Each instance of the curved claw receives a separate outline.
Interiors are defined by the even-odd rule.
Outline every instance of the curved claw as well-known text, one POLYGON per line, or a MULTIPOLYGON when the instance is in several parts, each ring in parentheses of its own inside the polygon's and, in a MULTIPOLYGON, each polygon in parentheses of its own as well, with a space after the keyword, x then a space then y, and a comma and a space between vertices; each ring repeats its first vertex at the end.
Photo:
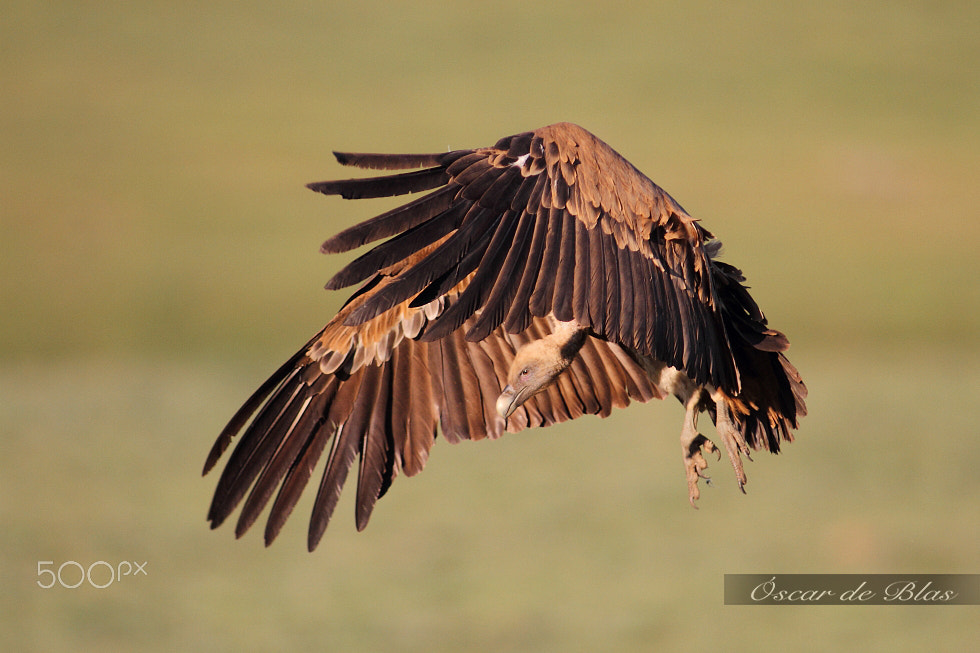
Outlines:
POLYGON ((683 455, 689 491, 689 500, 692 506, 697 509, 696 501, 700 498, 698 483, 699 479, 705 479, 707 485, 711 485, 711 478, 702 472, 709 466, 703 455, 704 451, 717 453, 720 459, 720 450, 709 440, 698 432, 683 448, 683 455))

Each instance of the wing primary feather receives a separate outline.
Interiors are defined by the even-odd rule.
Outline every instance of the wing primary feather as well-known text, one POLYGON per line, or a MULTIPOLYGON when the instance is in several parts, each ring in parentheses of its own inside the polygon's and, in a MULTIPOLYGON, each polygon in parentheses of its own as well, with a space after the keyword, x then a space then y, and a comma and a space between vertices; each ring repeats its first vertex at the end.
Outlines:
POLYGON ((481 261, 492 236, 493 232, 487 231, 471 244, 470 250, 457 265, 447 271, 430 283, 410 302, 409 306, 413 308, 421 307, 449 293, 464 279, 477 268, 481 261))
POLYGON ((603 233, 601 226, 597 223, 594 227, 585 228, 588 236, 589 258, 591 266, 588 291, 589 312, 593 329, 607 338, 613 338, 618 336, 618 329, 613 329, 616 325, 616 316, 619 311, 619 292, 614 289, 612 293, 608 292, 606 278, 607 274, 604 253, 603 240, 612 237, 603 233))
MULTIPOLYGON (((287 403, 272 422, 266 426, 261 424, 260 429, 246 435, 242 443, 247 439, 252 446, 242 447, 246 454, 242 458, 232 482, 234 489, 231 495, 231 502, 236 506, 256 480, 269 466, 274 457, 294 430, 296 423, 302 419, 303 411, 312 399, 303 383, 297 383, 287 403)), ((236 529, 236 536, 245 531, 236 529)))
POLYGON ((412 384, 415 379, 413 372, 413 341, 410 340, 393 349, 388 364, 391 368, 392 379, 391 383, 389 416, 391 437, 395 468, 404 467, 403 455, 406 451, 410 437, 410 422, 412 415, 412 405, 411 396, 413 391, 412 384))
POLYGON ((256 481, 242 508, 236 529, 236 537, 245 533, 256 520, 282 480, 294 465, 324 419, 323 408, 331 398, 329 391, 336 388, 336 384, 331 385, 328 378, 322 376, 317 379, 316 386, 308 391, 306 403, 300 408, 299 413, 282 437, 277 450, 256 481))
POLYGON ((468 345, 460 331, 455 331, 446 340, 449 344, 448 349, 452 351, 453 358, 461 383, 460 387, 463 404, 462 413, 466 421, 467 439, 474 440, 484 439, 487 433, 487 426, 484 416, 486 410, 480 392, 479 381, 466 353, 468 345))
POLYGON ((537 215, 539 221, 547 224, 544 235, 542 258, 535 285, 530 297, 529 309, 532 315, 539 317, 544 317, 552 310, 555 285, 558 276, 562 236, 563 216, 559 209, 540 207, 537 215))
POLYGON ((534 221, 530 214, 523 212, 517 221, 517 225, 505 259, 501 266, 479 317, 467 333, 466 338, 471 341, 482 340, 490 335, 504 320, 520 287, 516 280, 522 278, 528 259, 528 245, 534 226, 534 221))
POLYGON ((270 394, 280 386, 287 377, 294 373, 299 360, 305 356, 306 349, 322 334, 322 330, 302 348, 275 371, 249 398, 231 419, 219 435, 206 460, 202 475, 206 475, 214 466, 230 444, 236 434, 240 432, 249 419, 259 408, 270 394))
MULTIPOLYGON (((565 394, 565 402, 570 408, 570 420, 585 414, 606 413, 605 409, 599 397, 599 392, 605 384, 605 379, 601 382, 595 383, 588 367, 589 353, 585 357, 581 357, 582 350, 589 348, 587 344, 580 349, 579 355, 573 361, 569 368, 567 376, 568 384, 572 390, 572 395, 565 394), (574 403, 569 400, 574 399, 574 403)), ((605 376, 606 369, 595 368, 596 373, 605 376)), ((593 363, 598 362, 592 359, 593 363)))
POLYGON ((455 179, 474 164, 478 162, 486 162, 487 154, 484 150, 469 150, 462 155, 447 166, 447 172, 451 178, 455 179))
POLYGON ((396 373, 396 380, 407 376, 408 381, 399 381, 398 386, 404 387, 407 404, 407 436, 402 448, 402 466, 406 475, 412 476, 420 472, 425 465, 436 436, 437 412, 427 354, 428 345, 409 340, 403 345, 411 350, 407 358, 409 370, 396 373))
POLYGON ((396 280, 378 291, 347 317, 345 324, 352 326, 362 323, 421 292, 434 280, 453 268, 465 257, 473 243, 486 235, 488 231, 492 231, 493 222, 499 217, 492 212, 477 206, 473 206, 454 235, 438 246, 421 261, 408 270, 400 274, 396 280))
POLYGON ((333 513, 354 459, 358 451, 370 417, 370 411, 376 398, 380 368, 374 364, 362 368, 340 389, 328 416, 328 424, 338 424, 338 430, 335 436, 314 504, 308 536, 308 548, 312 551, 322 537, 333 513))
POLYGON ((561 214, 562 226, 560 250, 556 267, 556 278, 554 284, 553 311, 556 318, 561 321, 572 321, 575 317, 573 301, 575 285, 575 252, 576 228, 575 223, 578 219, 562 210, 561 214))
POLYGON ((596 361, 585 365, 591 369, 599 369, 604 371, 605 381, 598 383, 596 392, 603 407, 603 412, 600 416, 608 416, 613 408, 621 408, 629 405, 631 396, 636 398, 638 393, 631 395, 630 388, 631 384, 628 379, 626 374, 619 362, 609 351, 609 347, 604 342, 602 346, 596 345, 590 353, 596 357, 596 361))
POLYGON ((394 196, 434 189, 447 183, 450 179, 444 167, 437 167, 400 174, 365 178, 314 182, 306 185, 308 189, 327 195, 339 195, 345 199, 362 199, 394 196))
MULTIPOLYGON (((490 165, 486 160, 474 165, 463 174, 453 180, 462 186, 459 192, 460 197, 476 202, 482 199, 484 195, 500 178, 507 170, 490 165), (469 170, 480 171, 475 177, 469 178, 469 170)), ((492 209, 497 208, 479 201, 481 206, 492 209)))
MULTIPOLYGON (((530 211, 539 215, 543 215, 540 210, 543 205, 542 200, 545 191, 549 184, 547 176, 543 174, 537 174, 533 176, 535 181, 527 198, 525 207, 530 211)), ((512 207, 516 210, 518 207, 512 207)))
POLYGON ((364 531, 377 500, 390 484, 394 474, 393 456, 394 444, 391 438, 391 409, 392 365, 386 364, 380 367, 378 387, 373 403, 370 419, 362 439, 359 470, 356 494, 355 515, 357 531, 364 531))
MULTIPOLYGON (((264 536, 266 546, 271 545, 280 532, 306 486, 327 442, 334 435, 335 429, 324 416, 324 420, 319 421, 310 436, 305 441, 303 448, 296 457, 296 461, 288 471, 283 481, 278 494, 272 506, 266 525, 264 536)), ((334 387, 330 401, 334 401, 341 383, 335 376, 331 381, 334 387)))
MULTIPOLYGON (((495 175, 490 185, 476 198, 479 204, 489 209, 500 211, 511 208, 516 194, 524 185, 525 180, 521 175, 520 169, 514 166, 508 166, 495 175)), ((515 212, 519 214, 520 210, 515 212)))
POLYGON ((674 317, 673 324, 678 327, 675 333, 676 355, 682 366, 681 368, 688 372, 690 376, 697 378, 696 371, 700 369, 698 364, 696 347, 692 346, 694 342, 703 342, 706 349, 712 344, 703 340, 703 334, 700 321, 695 318, 694 299, 684 287, 679 287, 676 282, 667 285, 668 291, 673 293, 671 305, 671 312, 674 317))
POLYGON ((575 237, 575 252, 573 292, 574 317, 581 324, 597 325, 602 328, 601 316, 590 316, 590 296, 592 292, 593 263, 590 258, 590 240, 587 228, 583 221, 575 217, 574 221, 575 237))
POLYGON ((491 438, 496 438, 501 436, 504 422, 496 412, 495 407, 495 402, 501 391, 501 387, 494 369, 493 361, 481 345, 483 341, 473 343, 467 342, 465 348, 466 359, 469 363, 476 380, 482 412, 482 419, 485 429, 486 435, 491 438))
POLYGON ((562 409, 555 405, 556 394, 554 385, 527 400, 524 405, 528 410, 530 425, 534 427, 551 425, 557 422, 555 415, 562 409))
POLYGON ((584 414, 584 405, 575 386, 572 374, 561 374, 555 384, 548 389, 554 391, 554 398, 553 405, 556 409, 554 422, 558 423, 576 418, 584 414))
POLYGON ((683 369, 683 361, 681 357, 680 340, 683 332, 677 327, 678 317, 677 299, 674 293, 674 283, 669 273, 660 275, 646 264, 648 274, 652 272, 651 277, 654 282, 654 286, 657 291, 658 307, 660 307, 660 317, 655 324, 657 331, 652 331, 648 328, 647 337, 648 347, 660 347, 662 351, 655 354, 661 360, 678 369, 683 369))
POLYGON ((524 256, 520 276, 507 281, 513 285, 513 291, 508 300, 510 305, 504 318, 505 330, 512 333, 520 331, 527 327, 531 320, 530 297, 535 285, 538 275, 547 234, 548 222, 547 214, 540 211, 540 189, 547 181, 542 175, 524 179, 511 204, 511 210, 521 215, 521 221, 526 221, 529 235, 525 237, 525 244, 515 251, 524 256))
POLYGON ((457 358, 457 351, 448 338, 429 345, 430 359, 430 367, 438 371, 436 378, 440 379, 439 398, 441 427, 443 434, 449 442, 458 442, 462 440, 470 439, 466 416, 467 407, 463 389, 463 383, 457 358))
MULTIPOLYGON (((308 534, 308 550, 312 552, 317 546, 323 535, 335 509, 342 488, 357 452, 358 441, 355 435, 346 433, 342 426, 334 436, 326 467, 321 480, 310 519, 308 534)), ((297 482, 303 479, 297 478, 297 482)))
POLYGON ((479 266, 496 231, 489 229, 484 229, 478 236, 476 240, 469 244, 468 250, 459 262, 438 278, 434 280, 419 293, 410 303, 410 307, 421 307, 438 298, 449 293, 479 266))
MULTIPOLYGON (((482 177, 489 171, 493 174, 493 167, 485 155, 479 157, 463 169, 457 174, 450 172, 451 178, 458 184, 463 187, 461 192, 465 193, 470 186, 475 184, 478 179, 482 177)), ((452 168, 457 168, 457 165, 452 168)))
POLYGON ((648 335, 656 323, 663 319, 659 309, 664 305, 656 300, 657 285, 647 273, 648 269, 644 258, 640 255, 632 255, 628 252, 623 252, 622 256, 627 256, 625 263, 631 267, 632 277, 634 306, 633 321, 633 347, 637 352, 649 355, 654 355, 654 349, 648 335))
POLYGON ((536 395, 532 399, 537 401, 542 419, 542 426, 548 426, 558 423, 567 419, 568 413, 568 408, 565 403, 560 391, 562 383, 562 377, 560 376, 556 383, 549 387, 544 391, 536 395))
POLYGON ((429 154, 394 154, 372 153, 333 152, 336 159, 341 165, 372 169, 384 169, 389 170, 444 166, 472 151, 470 150, 457 150, 457 151, 429 154))
POLYGON ((295 379, 299 371, 294 371, 262 409, 244 433, 238 445, 233 452, 220 477, 208 516, 213 528, 221 524, 239 503, 257 474, 267 461, 272 452, 267 443, 276 438, 276 425, 283 419, 291 421, 299 407, 295 401, 303 385, 295 379))
MULTIPOLYGON (((611 259, 618 273, 618 278, 613 281, 621 298, 621 309, 618 316, 619 330, 619 337, 615 340, 622 345, 636 348, 634 321, 637 311, 642 310, 644 305, 642 298, 636 295, 647 295, 648 289, 634 285, 632 274, 632 264, 628 259, 637 255, 627 250, 617 250, 615 243, 611 239, 607 241, 607 262, 611 259)), ((607 263, 607 272, 610 267, 607 263)))
POLYGON ((455 184, 451 184, 409 203, 386 212, 344 230, 330 238, 321 245, 320 251, 325 254, 339 253, 355 249, 367 243, 398 234, 423 223, 448 210, 458 189, 455 184))
POLYGON ((504 327, 507 332, 514 333, 524 330, 529 324, 532 318, 530 306, 530 298, 535 286, 541 266, 542 256, 547 236, 548 221, 526 210, 527 219, 534 225, 527 251, 527 256, 520 279, 515 286, 515 292, 504 320, 504 327))
POLYGON ((469 207, 469 203, 465 202, 454 206, 439 216, 414 227, 370 250, 353 261, 342 269, 328 281, 325 287, 329 289, 338 289, 352 285, 361 281, 396 262, 404 260, 416 252, 433 243, 459 227, 469 207))
MULTIPOLYGON (((490 241, 473 277, 457 300, 430 325, 421 339, 428 342, 440 338, 457 329, 478 309, 483 305, 491 291, 493 281, 500 272, 501 265, 506 256, 512 242, 517 221, 511 212, 507 211, 499 220, 490 241)), ((467 339, 473 340, 468 334, 467 339)))
POLYGON ((523 211, 529 211, 533 214, 536 213, 540 198, 540 190, 535 198, 535 189, 542 185, 542 181, 541 176, 530 176, 522 179, 510 202, 509 208, 518 214, 523 211))
MULTIPOLYGON (((632 288, 619 286, 618 258, 615 251, 616 245, 613 236, 602 229, 601 225, 597 223, 593 231, 593 240, 597 241, 598 256, 602 261, 602 270, 595 291, 599 296, 605 298, 604 310, 606 338, 614 341, 622 342, 621 320, 623 319, 623 297, 632 292, 632 288)), ((630 304, 631 311, 632 300, 626 299, 630 304)))

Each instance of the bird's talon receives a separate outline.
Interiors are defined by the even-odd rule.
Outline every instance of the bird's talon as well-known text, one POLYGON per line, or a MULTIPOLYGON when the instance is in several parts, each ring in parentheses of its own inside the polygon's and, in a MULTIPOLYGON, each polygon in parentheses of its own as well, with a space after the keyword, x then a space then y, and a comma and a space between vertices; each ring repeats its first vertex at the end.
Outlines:
POLYGON ((703 478, 707 485, 711 485, 711 478, 703 473, 708 466, 703 454, 704 451, 718 451, 717 447, 703 435, 697 434, 683 449, 683 455, 689 491, 689 499, 692 507, 697 508, 696 502, 700 496, 698 481, 703 478))

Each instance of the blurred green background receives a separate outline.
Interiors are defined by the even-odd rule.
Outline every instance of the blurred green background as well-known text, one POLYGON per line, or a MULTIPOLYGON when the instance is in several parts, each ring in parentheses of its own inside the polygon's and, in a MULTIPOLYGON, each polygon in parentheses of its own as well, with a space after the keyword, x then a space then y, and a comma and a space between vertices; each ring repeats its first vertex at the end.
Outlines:
POLYGON ((172 3, 7 2, 0 25, 0 565, 0 648, 7 651, 308 649, 348 651, 575 650, 942 650, 978 640, 978 607, 770 607, 722 605, 725 573, 975 573, 980 571, 980 255, 980 75, 980 4, 973 2, 759 2, 172 3), (216 477, 200 478, 200 468, 216 433, 252 390, 331 316, 345 296, 320 289, 345 260, 316 253, 326 236, 388 207, 385 201, 350 203, 309 193, 302 184, 349 174, 334 163, 330 150, 431 151, 493 144, 499 137, 562 120, 581 123, 628 157, 725 242, 728 260, 743 268, 772 324, 791 336, 791 356, 810 386, 810 414, 783 455, 757 455, 742 497, 725 462, 711 464, 716 486, 704 491, 700 511, 689 508, 677 443, 683 410, 671 400, 488 442, 436 446, 424 475, 397 481, 365 532, 356 534, 348 495, 316 554, 304 551, 308 496, 273 547, 263 549, 260 528, 236 543, 230 526, 209 533, 204 517, 216 477), (146 561, 146 576, 122 578, 106 588, 39 588, 38 562, 146 561))

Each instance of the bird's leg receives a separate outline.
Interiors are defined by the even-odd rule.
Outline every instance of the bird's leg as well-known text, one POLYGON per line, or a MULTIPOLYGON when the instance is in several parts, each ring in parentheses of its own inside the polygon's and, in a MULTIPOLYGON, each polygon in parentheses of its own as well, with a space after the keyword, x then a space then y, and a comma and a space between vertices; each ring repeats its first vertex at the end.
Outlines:
POLYGON ((696 502, 700 495, 698 484, 699 479, 704 478, 709 485, 711 479, 702 473, 708 466, 704 457, 702 449, 710 453, 717 452, 720 460, 720 452, 712 442, 698 432, 697 427, 697 419, 701 397, 701 389, 695 389, 691 394, 686 403, 686 413, 681 435, 681 444, 689 491, 689 499, 692 506, 697 508, 696 502))
POLYGON ((733 420, 729 404, 725 397, 719 393, 713 393, 712 397, 716 406, 716 429, 723 442, 736 475, 739 488, 744 493, 744 486, 747 480, 741 458, 742 453, 751 461, 749 446, 733 420))

